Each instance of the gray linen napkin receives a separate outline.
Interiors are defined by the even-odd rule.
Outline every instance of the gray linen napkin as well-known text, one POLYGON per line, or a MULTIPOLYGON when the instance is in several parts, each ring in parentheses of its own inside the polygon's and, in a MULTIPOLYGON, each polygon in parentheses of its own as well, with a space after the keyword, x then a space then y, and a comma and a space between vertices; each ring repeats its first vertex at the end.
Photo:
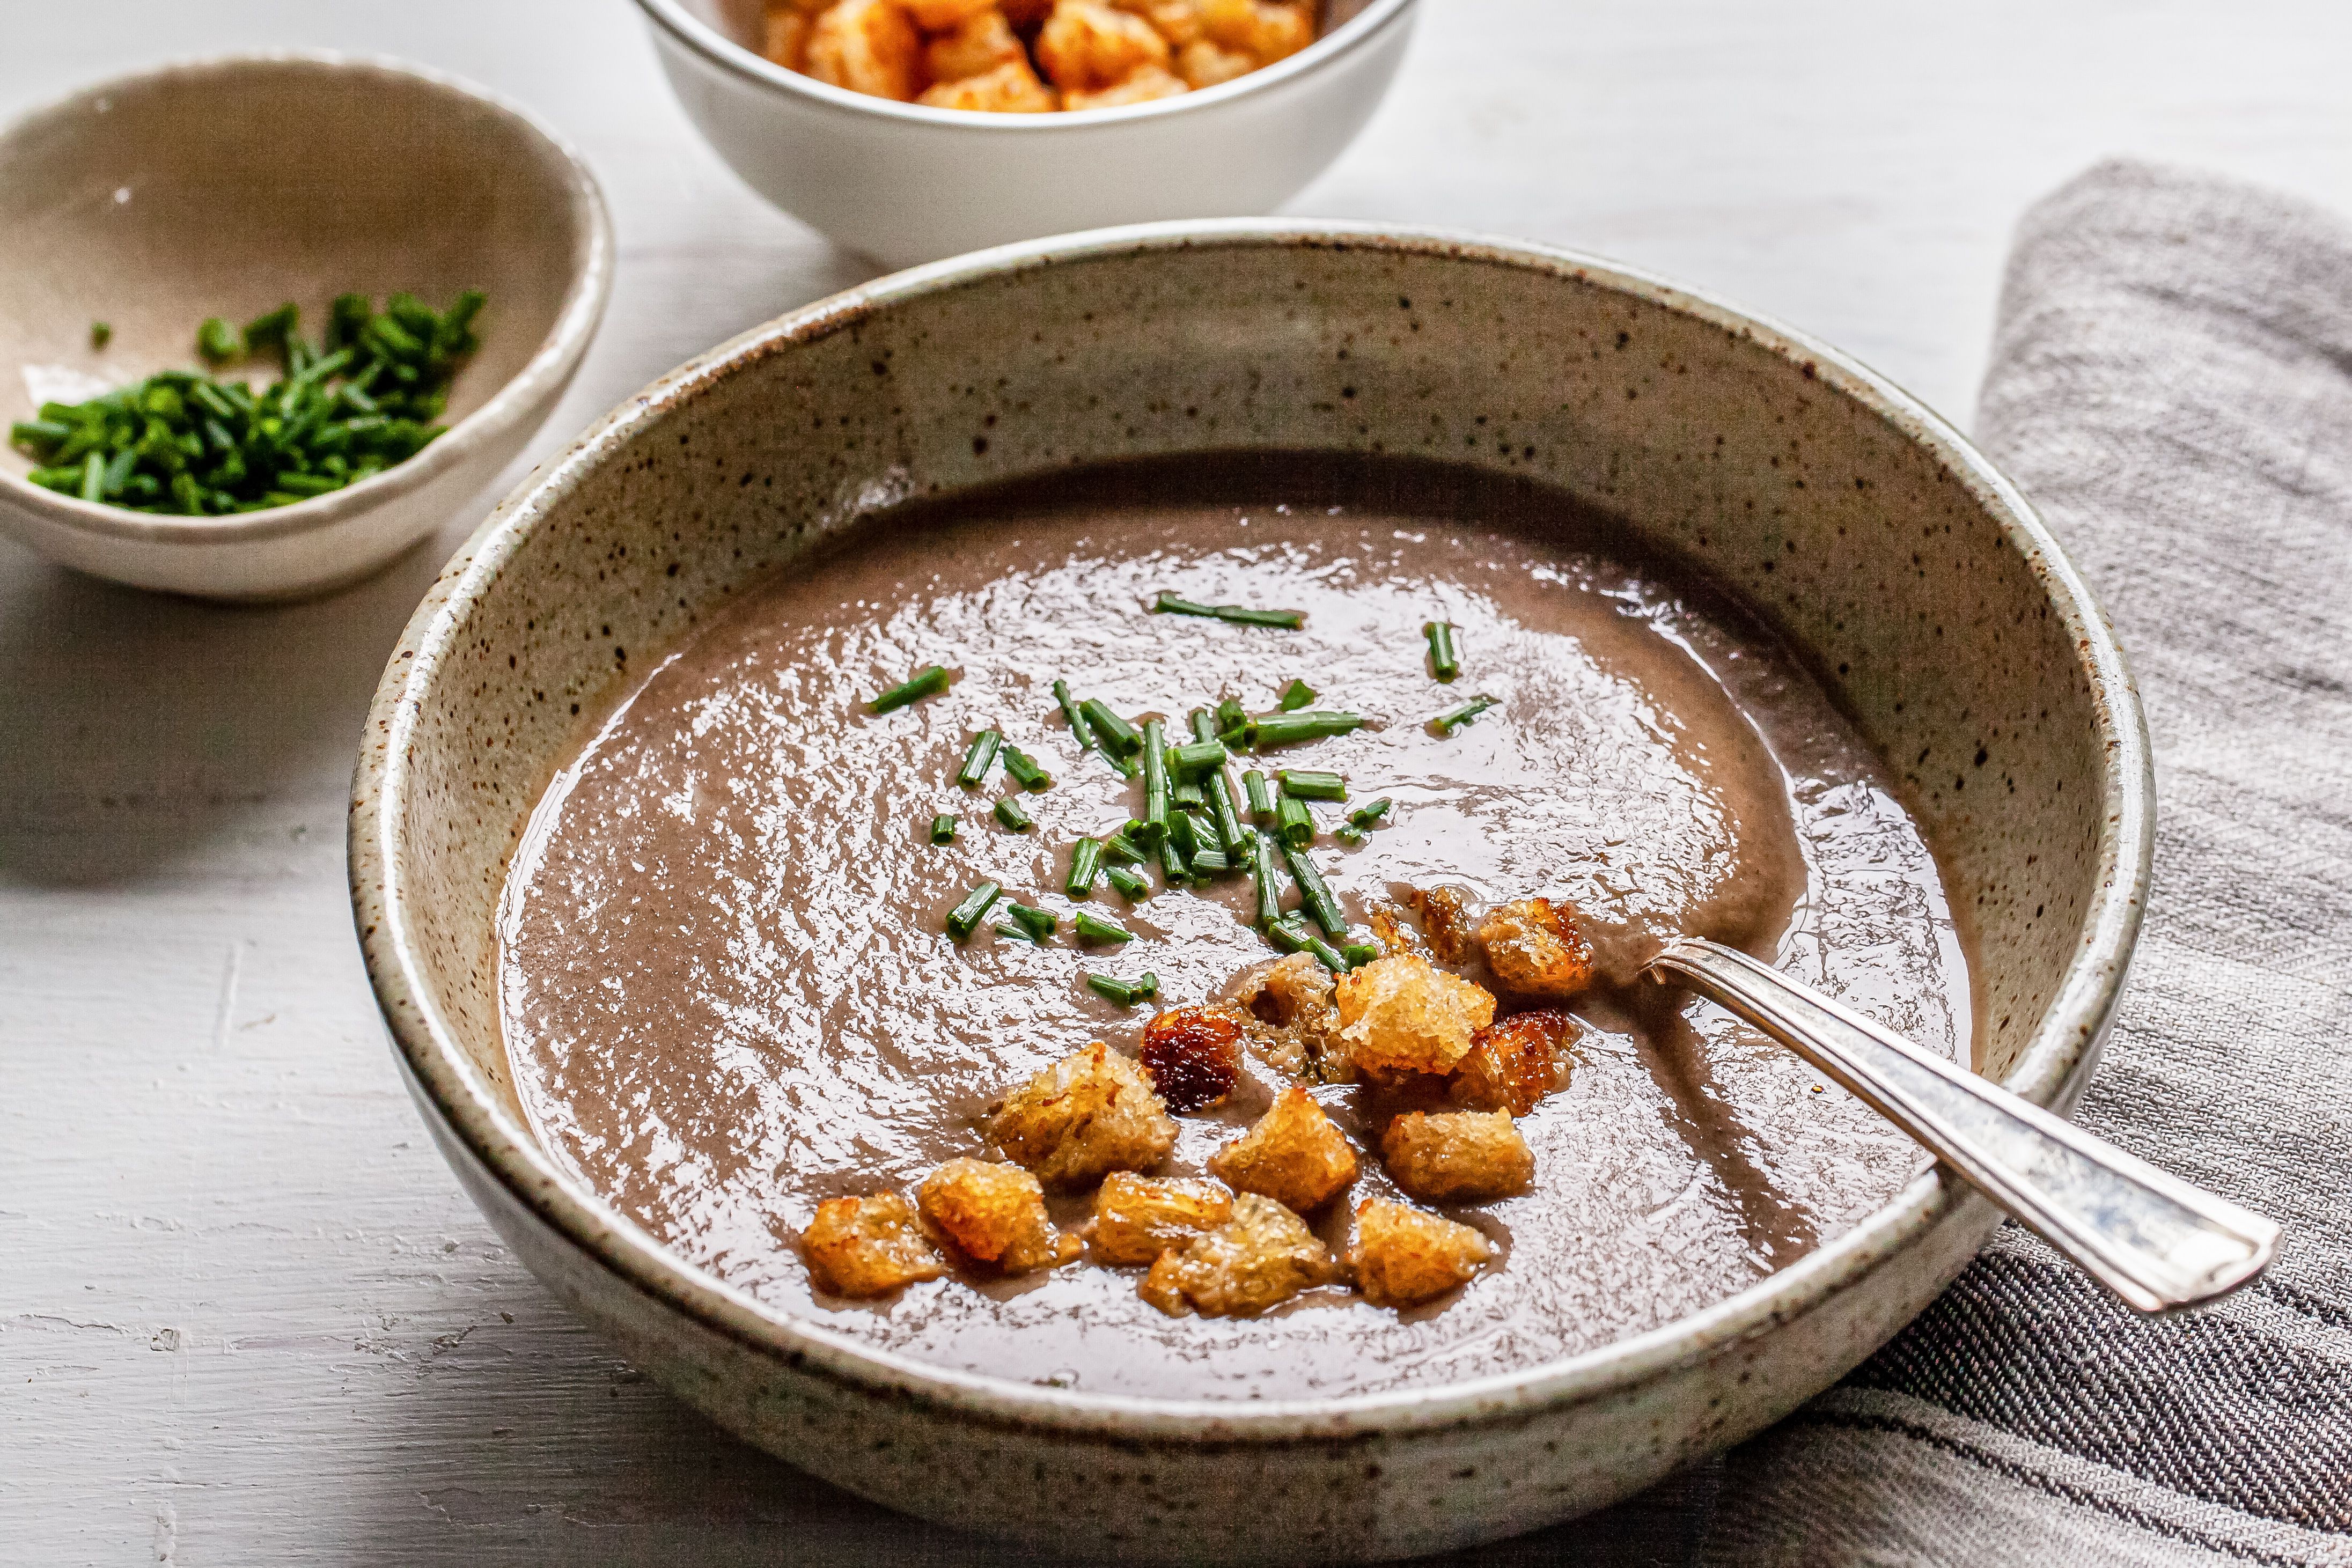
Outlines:
POLYGON ((1729 1458, 1700 1557, 1706 1564, 2352 1563, 2352 225, 2275 193, 2178 170, 2109 162, 2032 208, 2016 238, 1977 438, 2034 501, 2112 617, 2140 683, 2155 746, 2159 807, 2154 887, 2129 991, 2080 1119, 2105 1138, 2280 1220, 2287 1240, 2267 1278, 2205 1313, 2151 1322, 2114 1304, 2030 1234, 2007 1226, 1947 1295, 1844 1384, 1729 1458))

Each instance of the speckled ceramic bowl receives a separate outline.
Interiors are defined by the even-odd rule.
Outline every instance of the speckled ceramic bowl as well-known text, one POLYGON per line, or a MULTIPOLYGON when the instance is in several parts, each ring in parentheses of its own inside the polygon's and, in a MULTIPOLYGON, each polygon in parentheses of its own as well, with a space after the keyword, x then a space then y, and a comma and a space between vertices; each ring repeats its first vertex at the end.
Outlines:
POLYGON ((545 781, 604 692, 753 580, 893 502, 1097 457, 1233 447, 1430 453, 1556 484, 1741 592, 1791 641, 1902 777, 1977 937, 1978 1061, 2037 1103, 2069 1105, 2092 1067, 2136 936, 2151 831, 2147 751, 2129 678, 2083 586, 2016 492, 1951 430, 1877 376, 1823 346, 1654 280, 1578 255, 1363 227, 1218 224, 1116 231, 1003 250, 892 277, 766 325, 648 387, 499 508, 420 607, 378 693, 357 775, 350 847, 356 912, 368 966, 418 1103, 466 1186, 531 1268, 636 1361, 733 1431, 862 1495, 950 1522, 1120 1560, 1335 1562, 1434 1551, 1529 1529, 1610 1501, 1779 1417, 1883 1343, 1965 1264, 1996 1220, 1986 1203, 1926 1175, 1870 1219, 1755 1287, 1667 1327, 1526 1373, 1411 1392, 1318 1401, 1186 1404, 1092 1396, 937 1369, 860 1346, 699 1274, 557 1171, 531 1139, 512 1092, 493 998, 493 916, 507 857, 545 781))

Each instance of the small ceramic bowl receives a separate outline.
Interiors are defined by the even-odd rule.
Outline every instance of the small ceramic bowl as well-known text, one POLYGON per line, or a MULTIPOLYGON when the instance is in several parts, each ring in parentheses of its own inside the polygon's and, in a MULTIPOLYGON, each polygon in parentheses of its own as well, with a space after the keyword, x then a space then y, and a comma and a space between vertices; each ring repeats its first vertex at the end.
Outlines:
POLYGON ((1124 223, 1268 213, 1321 172, 1358 133, 1387 91, 1408 38, 1417 0, 1331 0, 1325 34, 1301 53, 1215 88, 1124 108, 1032 115, 993 114, 922 107, 842 89, 765 60, 753 46, 763 13, 761 0, 638 0, 677 99, 712 147, 761 194, 847 247, 898 267, 1009 242, 1124 223))
POLYGON ((495 926, 507 860, 541 794, 610 695, 764 575, 887 528, 892 504, 1103 459, 1228 451, 1428 454, 1549 486, 1617 517, 1633 552, 1681 559, 1770 623, 1899 776, 1974 939, 1977 1068, 2042 1105, 2070 1106, 2091 1071, 2137 936, 2153 824, 2147 748, 2133 689, 2105 622, 2027 503, 1959 435, 1902 392, 1829 347, 1641 274, 1559 251, 1362 225, 1163 225, 1012 248, 894 276, 761 327, 632 397, 499 507, 418 609, 378 690, 355 780, 350 863, 363 956, 417 1103, 462 1182, 524 1260, 638 1364, 748 1439, 869 1499, 1095 1561, 1354 1563, 1464 1546, 1601 1506, 1776 1420, 1884 1343, 1964 1266, 1999 1219, 1988 1202, 1927 1172, 1880 1209, 1768 1279, 1654 1332, 1513 1374, 1353 1397, 1217 1402, 1119 1397, 943 1369, 773 1307, 684 1262, 548 1158, 519 1108, 499 1024, 495 926))
POLYGON ((611 225, 594 180, 572 150, 526 113, 473 87, 411 66, 323 54, 272 53, 173 64, 83 89, 0 130, 0 422, 27 419, 44 400, 74 402, 167 368, 194 367, 196 327, 209 316, 241 322, 293 299, 314 338, 336 293, 411 291, 436 308, 467 287, 489 297, 478 325, 483 346, 456 378, 444 435, 413 459, 341 491, 272 510, 216 517, 158 516, 84 502, 27 483, 31 460, 10 446, 0 456, 0 529, 67 566, 142 587, 227 600, 275 600, 320 592, 370 574, 447 521, 519 453, 570 381, 601 318, 612 277, 611 225), (92 345, 92 321, 112 327, 103 348, 92 345))

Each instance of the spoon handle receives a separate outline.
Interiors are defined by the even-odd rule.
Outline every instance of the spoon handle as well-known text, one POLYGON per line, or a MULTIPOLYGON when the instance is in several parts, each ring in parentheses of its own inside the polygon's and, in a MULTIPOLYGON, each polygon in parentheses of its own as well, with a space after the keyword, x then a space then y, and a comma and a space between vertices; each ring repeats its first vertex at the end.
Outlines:
POLYGON ((2158 1312, 2210 1302, 2255 1277, 2272 1260, 2281 1231, 2264 1218, 2185 1183, 1802 986, 1745 953, 1705 940, 1685 937, 1669 942, 1649 967, 1654 977, 1672 977, 1773 1037, 1901 1127, 1968 1181, 2142 1312, 2158 1312))

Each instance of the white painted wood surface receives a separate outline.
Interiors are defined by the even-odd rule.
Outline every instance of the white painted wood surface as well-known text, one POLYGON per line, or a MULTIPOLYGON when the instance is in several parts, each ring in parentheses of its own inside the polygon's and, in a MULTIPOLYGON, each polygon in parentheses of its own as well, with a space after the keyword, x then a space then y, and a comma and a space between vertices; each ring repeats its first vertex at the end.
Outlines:
MULTIPOLYGON (((995 1560, 984 1547, 859 1505, 721 1438, 604 1349, 533 1283, 462 1198, 397 1087, 350 936, 341 855, 346 781, 364 704, 398 626, 479 508, 381 579, 328 602, 259 613, 176 603, 79 580, 0 544, 0 1563, 19 1564, 862 1563, 995 1560)), ((1756 0, 1433 0, 1396 94, 1357 147, 1293 211, 1460 225, 1574 245, 1653 267, 1838 340, 1965 422, 1990 326, 2008 228, 2025 202, 2105 152, 2174 157, 2252 175, 2352 208, 2352 8, 2334 0, 1984 0, 1976 5, 1756 0)), ((869 269, 750 197, 696 140, 669 99, 625 0, 17 0, 0 10, 0 112, 138 63, 234 47, 304 45, 405 56, 488 82, 540 110, 585 149, 615 205, 623 254, 612 313, 576 386, 534 450, 541 454, 655 373, 759 320, 865 277, 869 269)), ((1546 1560, 1575 1549, 1629 1563, 1678 1558, 1671 1494, 1479 1560, 1546 1560)))

